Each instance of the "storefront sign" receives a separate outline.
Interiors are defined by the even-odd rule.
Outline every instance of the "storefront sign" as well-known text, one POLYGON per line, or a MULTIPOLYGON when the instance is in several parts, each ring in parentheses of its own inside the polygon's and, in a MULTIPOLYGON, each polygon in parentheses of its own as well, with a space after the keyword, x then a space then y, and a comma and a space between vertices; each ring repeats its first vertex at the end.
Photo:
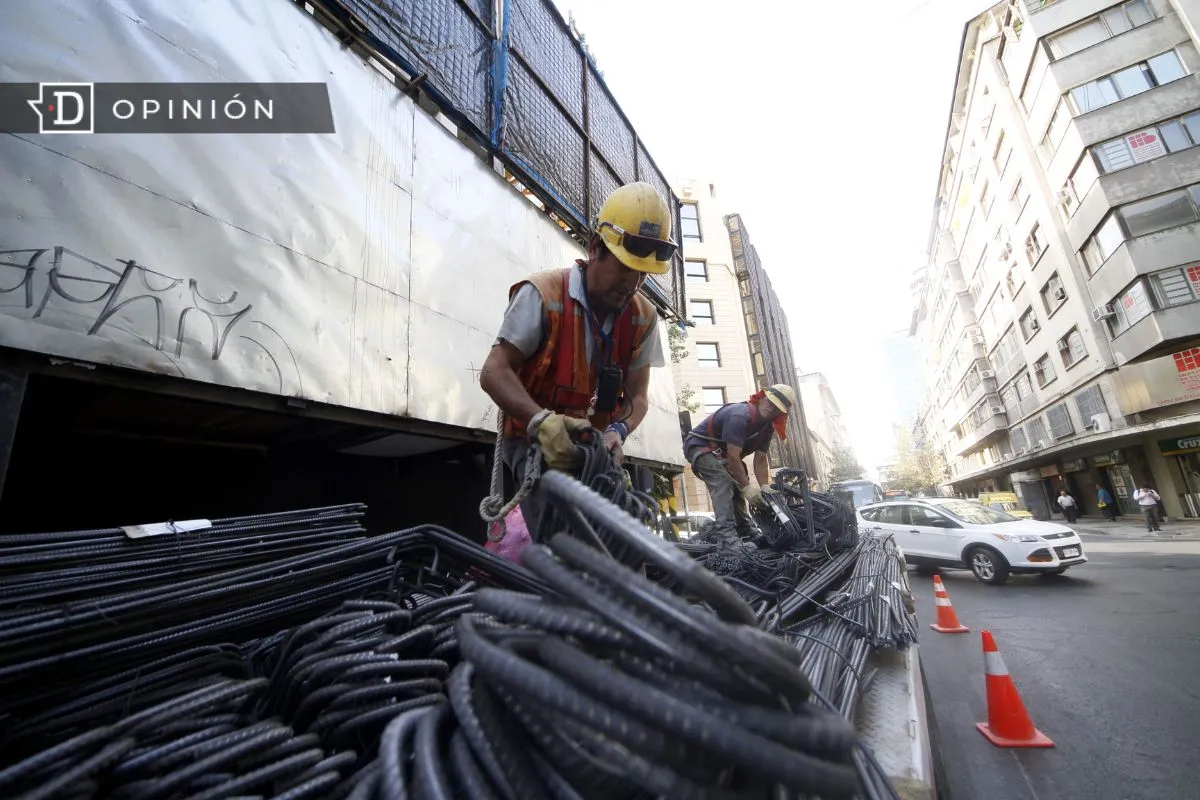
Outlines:
POLYGON ((1039 472, 1042 477, 1051 477, 1059 475, 1059 468, 1055 465, 1048 465, 1040 468, 1039 472))
POLYGON ((1196 453, 1200 452, 1200 432, 1192 435, 1165 440, 1160 440, 1158 444, 1162 455, 1180 455, 1188 453, 1196 453))
POLYGON ((1094 466, 1099 467, 1106 467, 1124 463, 1124 458, 1123 453, 1119 450, 1115 450, 1103 455, 1093 457, 1092 461, 1094 466))
POLYGON ((1061 467, 1062 472, 1066 473, 1083 471, 1087 469, 1087 467, 1085 459, 1080 458, 1062 462, 1061 467))

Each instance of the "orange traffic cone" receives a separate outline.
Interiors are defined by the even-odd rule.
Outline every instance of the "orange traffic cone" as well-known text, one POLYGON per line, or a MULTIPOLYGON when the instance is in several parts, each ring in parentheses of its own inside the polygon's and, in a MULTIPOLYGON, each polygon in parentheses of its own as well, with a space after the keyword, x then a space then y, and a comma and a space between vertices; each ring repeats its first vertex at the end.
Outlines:
POLYGON ((935 603, 937 614, 937 623, 930 625, 933 630, 943 633, 967 633, 970 629, 960 623, 954 610, 947 592, 939 575, 933 577, 935 596, 935 603))
POLYGON ((1054 742, 1034 727, 990 631, 984 629, 982 636, 987 688, 988 722, 977 723, 977 727, 995 746, 1010 748, 1055 747, 1054 742))

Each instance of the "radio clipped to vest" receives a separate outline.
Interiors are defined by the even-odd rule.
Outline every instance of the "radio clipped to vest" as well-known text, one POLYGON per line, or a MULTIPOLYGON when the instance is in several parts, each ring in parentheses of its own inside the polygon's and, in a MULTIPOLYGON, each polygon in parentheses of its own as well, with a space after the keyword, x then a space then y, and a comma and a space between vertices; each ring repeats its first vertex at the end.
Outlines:
POLYGON ((621 389, 623 382, 623 372, 618 365, 609 363, 599 369, 597 387, 593 403, 594 409, 593 413, 613 413, 617 409, 621 389))

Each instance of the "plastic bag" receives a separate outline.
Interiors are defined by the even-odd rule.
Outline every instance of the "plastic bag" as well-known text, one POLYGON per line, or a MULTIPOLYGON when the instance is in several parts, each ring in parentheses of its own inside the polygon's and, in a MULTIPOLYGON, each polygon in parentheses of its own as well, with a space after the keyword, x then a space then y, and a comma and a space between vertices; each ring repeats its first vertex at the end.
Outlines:
MULTIPOLYGON (((492 541, 490 537, 484 548, 502 557, 519 564, 521 554, 526 547, 531 544, 531 537, 525 522, 519 504, 504 519, 505 531, 504 536, 498 541, 492 541)), ((500 523, 493 523, 490 533, 493 537, 500 523)))

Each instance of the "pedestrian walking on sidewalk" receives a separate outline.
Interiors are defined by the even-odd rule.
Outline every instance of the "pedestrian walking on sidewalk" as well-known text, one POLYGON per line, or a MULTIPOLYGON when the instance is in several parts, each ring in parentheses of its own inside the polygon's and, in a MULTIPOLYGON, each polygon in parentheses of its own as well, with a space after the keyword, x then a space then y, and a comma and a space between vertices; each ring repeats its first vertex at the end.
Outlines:
POLYGON ((1078 508, 1075 500, 1064 488, 1057 499, 1057 502, 1061 508, 1068 524, 1073 524, 1078 517, 1078 508))
POLYGON ((1144 514, 1147 527, 1147 531, 1162 531, 1159 525, 1158 506, 1161 499, 1158 493, 1150 487, 1148 483, 1143 483, 1142 488, 1134 492, 1134 498, 1138 503, 1144 514))
POLYGON ((1105 487, 1099 487, 1097 494, 1097 505, 1103 515, 1111 522, 1115 521, 1116 511, 1115 503, 1111 494, 1105 487))

